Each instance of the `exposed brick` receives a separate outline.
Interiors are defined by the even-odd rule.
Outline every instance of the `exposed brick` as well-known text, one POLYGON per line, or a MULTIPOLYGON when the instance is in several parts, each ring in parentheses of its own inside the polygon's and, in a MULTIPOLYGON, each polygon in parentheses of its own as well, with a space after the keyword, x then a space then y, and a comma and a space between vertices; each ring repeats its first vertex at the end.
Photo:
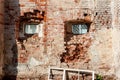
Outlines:
MULTIPOLYGON (((3 37, 3 29, 1 26, 3 26, 3 13, 5 16, 5 26, 4 39, 5 48, 4 46, 5 60, 5 73, 10 75, 14 75, 18 74, 18 80, 33 79, 30 76, 36 75, 36 78, 43 74, 47 74, 47 72, 48 66, 65 67, 81 69, 89 69, 94 70, 97 74, 101 73, 103 75, 109 75, 113 74, 119 77, 120 70, 118 69, 119 67, 120 62, 119 57, 119 47, 120 41, 119 37, 120 31, 119 32, 120 16, 119 18, 120 12, 120 0, 85 0, 60 0, 62 1, 54 0, 0 0, 0 4, 2 3, 1 1, 5 1, 5 9, 5 13, 2 12, 4 9, 0 9, 0 33, 0 37, 3 37), (44 25, 43 30, 44 34, 43 37, 39 37, 36 34, 28 37, 24 39, 22 38, 18 39, 19 35, 20 20, 24 20, 23 22, 27 22, 24 19, 20 19, 21 15, 25 18, 25 13, 30 13, 35 14, 33 10, 37 10, 42 11, 36 14, 37 16, 38 17, 34 16, 34 18, 42 18, 43 20, 44 25), (71 20, 83 20, 92 22, 88 33, 81 35, 72 35, 66 34, 66 23, 64 23, 71 20), (30 62, 31 58, 34 58, 36 63, 32 66, 30 66, 30 62), (60 54, 65 55, 61 57, 65 59, 64 60, 62 64, 60 60, 61 58, 60 54), (45 11, 44 16, 40 13, 44 11, 45 11), (38 62, 40 65, 35 66, 38 62), (114 6, 112 6, 112 2, 114 2, 114 6), (19 78, 22 75, 23 78, 19 78)), ((3 52, 3 38, 0 38, 0 48, 0 52, 3 52)), ((47 80, 45 76, 44 76, 39 79, 42 80, 47 80)), ((72 80, 77 79, 76 76, 71 76, 72 80)), ((110 78, 105 78, 106 80, 110 78)), ((58 79, 60 79, 59 76, 58 79)), ((0 57, 2 56, 1 54, 0 57)))

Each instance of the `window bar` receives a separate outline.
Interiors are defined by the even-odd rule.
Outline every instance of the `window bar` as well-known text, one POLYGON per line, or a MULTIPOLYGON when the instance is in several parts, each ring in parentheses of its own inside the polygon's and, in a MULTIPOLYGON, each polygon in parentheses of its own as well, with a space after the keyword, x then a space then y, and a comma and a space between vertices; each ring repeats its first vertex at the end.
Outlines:
POLYGON ((48 74, 48 80, 50 80, 50 76, 51 72, 50 74, 50 69, 49 67, 48 74))
POLYGON ((80 80, 79 74, 79 70, 78 73, 78 80, 80 80))
POLYGON ((63 80, 66 80, 66 72, 64 68, 63 73, 63 80))
POLYGON ((94 80, 94 70, 92 73, 92 80, 94 80))

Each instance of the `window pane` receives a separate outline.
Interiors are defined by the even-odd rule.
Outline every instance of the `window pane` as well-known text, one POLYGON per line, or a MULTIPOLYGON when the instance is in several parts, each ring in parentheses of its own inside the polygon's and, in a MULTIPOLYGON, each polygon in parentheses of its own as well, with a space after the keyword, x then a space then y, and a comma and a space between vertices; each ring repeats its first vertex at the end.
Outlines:
POLYGON ((72 33, 75 34, 82 34, 87 33, 87 27, 88 29, 87 25, 83 24, 75 24, 77 25, 72 25, 72 33))
POLYGON ((82 34, 87 33, 87 27, 84 23, 82 26, 82 34))
POLYGON ((79 25, 73 25, 72 28, 72 32, 75 34, 79 34, 81 32, 79 28, 79 25))
POLYGON ((33 24, 31 25, 26 25, 25 28, 25 33, 29 34, 33 34, 37 32, 37 27, 35 26, 38 26, 33 24))
POLYGON ((87 33, 87 29, 82 29, 82 34, 87 33))

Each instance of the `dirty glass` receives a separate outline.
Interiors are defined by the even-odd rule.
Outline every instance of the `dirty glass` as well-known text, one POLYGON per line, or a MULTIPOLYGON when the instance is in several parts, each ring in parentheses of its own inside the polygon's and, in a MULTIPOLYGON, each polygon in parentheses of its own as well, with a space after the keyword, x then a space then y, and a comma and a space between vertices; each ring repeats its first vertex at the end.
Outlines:
POLYGON ((72 33, 75 34, 83 34, 87 33, 87 29, 88 31, 87 26, 86 24, 73 24, 72 27, 72 33))
POLYGON ((37 33, 37 25, 33 24, 29 24, 25 26, 25 33, 28 34, 32 34, 37 33))

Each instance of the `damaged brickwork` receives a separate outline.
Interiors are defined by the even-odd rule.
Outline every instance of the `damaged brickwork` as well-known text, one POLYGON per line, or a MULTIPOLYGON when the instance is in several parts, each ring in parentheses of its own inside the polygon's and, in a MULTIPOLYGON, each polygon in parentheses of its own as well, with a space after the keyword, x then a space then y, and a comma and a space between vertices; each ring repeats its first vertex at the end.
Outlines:
MULTIPOLYGON (((120 40, 118 39, 119 37, 119 13, 119 5, 120 1, 118 0, 62 0, 61 1, 53 0, 5 0, 5 15, 4 45, 5 43, 4 52, 4 74, 9 77, 12 76, 21 80, 28 79, 32 79, 47 80, 47 71, 49 66, 52 66, 64 68, 68 68, 87 69, 94 70, 96 74, 100 74, 103 76, 107 76, 103 79, 107 80, 112 79, 112 80, 116 80, 115 77, 119 77, 120 70, 116 70, 119 68, 118 61, 119 63, 119 44, 120 40), (83 20, 83 22, 88 21, 90 22, 89 29, 88 33, 77 35, 71 34, 67 34, 66 27, 66 22, 72 21, 76 22, 78 20, 83 20), (40 25, 42 25, 41 31, 43 32, 28 35, 30 34, 25 34, 24 25, 24 24, 28 23, 32 24, 33 23, 40 25), (114 75, 113 78, 107 78, 112 75, 114 75)), ((78 79, 74 76, 70 76, 72 80, 78 79)), ((2 30, 1 27, 0 30, 2 30)))
POLYGON ((65 35, 64 40, 66 44, 64 45, 66 46, 65 51, 61 56, 61 62, 67 62, 65 63, 74 62, 78 62, 76 61, 80 62, 84 61, 84 62, 88 63, 89 59, 90 60, 87 53, 88 51, 88 49, 92 42, 92 38, 90 37, 89 33, 91 30, 91 26, 90 26, 92 22, 91 23, 90 15, 89 17, 87 12, 85 15, 84 13, 85 19, 83 20, 79 20, 69 21, 65 23, 65 35), (87 33, 85 34, 78 34, 80 35, 72 33, 72 31, 70 31, 72 27, 73 24, 86 24, 87 26, 87 33))
POLYGON ((65 63, 72 62, 76 62, 77 61, 82 62, 82 60, 87 60, 84 62, 88 62, 89 60, 89 58, 87 54, 88 49, 91 44, 91 40, 92 41, 90 37, 87 37, 87 35, 84 35, 80 36, 74 36, 68 43, 67 41, 66 48, 66 52, 61 55, 62 59, 61 58, 61 62, 67 62, 65 63))

